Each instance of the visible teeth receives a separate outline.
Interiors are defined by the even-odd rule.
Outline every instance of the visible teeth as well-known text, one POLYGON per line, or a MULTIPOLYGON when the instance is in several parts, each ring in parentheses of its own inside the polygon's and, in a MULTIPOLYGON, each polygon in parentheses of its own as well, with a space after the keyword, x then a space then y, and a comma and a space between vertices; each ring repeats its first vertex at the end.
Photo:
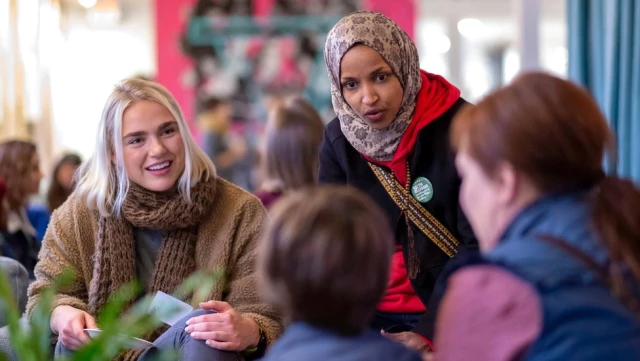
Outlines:
POLYGON ((170 163, 168 161, 163 163, 149 167, 147 168, 150 170, 158 170, 163 169, 169 166, 170 163))

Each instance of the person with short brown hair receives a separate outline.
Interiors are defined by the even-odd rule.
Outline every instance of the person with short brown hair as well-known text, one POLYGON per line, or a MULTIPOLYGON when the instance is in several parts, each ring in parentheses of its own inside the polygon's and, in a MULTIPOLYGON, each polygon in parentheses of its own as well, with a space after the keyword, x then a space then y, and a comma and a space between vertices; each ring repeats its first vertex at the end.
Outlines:
POLYGON ((454 121, 450 138, 457 152, 456 165, 462 177, 460 202, 478 238, 483 257, 469 260, 449 277, 448 287, 439 310, 436 338, 436 358, 444 361, 483 360, 500 361, 523 360, 638 360, 640 347, 640 191, 631 181, 604 174, 603 158, 614 140, 605 118, 596 103, 587 91, 568 81, 544 73, 534 72, 519 76, 509 85, 490 94, 475 106, 464 109, 454 121))
POLYGON ((418 354, 383 337, 380 332, 369 329, 377 305, 385 291, 391 257, 394 247, 393 237, 384 215, 378 206, 358 190, 339 186, 325 186, 291 193, 275 204, 272 210, 272 219, 259 245, 258 271, 265 299, 276 306, 290 325, 283 335, 266 356, 265 361, 308 360, 421 360, 418 354))
POLYGON ((274 105, 270 112, 265 133, 262 155, 262 168, 264 179, 260 188, 256 195, 264 204, 268 208, 285 192, 315 185, 319 166, 318 151, 323 136, 324 124, 319 114, 307 101, 299 97, 290 97, 274 105))

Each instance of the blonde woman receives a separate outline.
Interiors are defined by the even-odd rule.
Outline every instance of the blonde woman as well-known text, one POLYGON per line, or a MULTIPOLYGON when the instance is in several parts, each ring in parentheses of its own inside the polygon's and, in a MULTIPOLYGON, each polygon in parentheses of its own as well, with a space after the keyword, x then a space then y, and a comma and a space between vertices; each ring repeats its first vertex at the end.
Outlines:
POLYGON ((273 203, 285 192, 315 185, 318 171, 318 151, 322 138, 324 125, 319 115, 311 105, 303 99, 298 97, 292 97, 274 104, 269 116, 264 142, 262 158, 262 166, 265 179, 256 195, 260 198, 264 205, 268 207, 273 203))
POLYGON ((153 82, 129 79, 116 86, 105 104, 93 157, 79 169, 79 179, 75 193, 54 213, 44 239, 35 281, 30 288, 27 315, 31 314, 43 288, 50 285, 63 270, 69 268, 75 271, 76 280, 56 296, 51 317, 51 329, 58 338, 57 353, 77 349, 90 340, 83 329, 97 327, 95 317, 110 296, 128 281, 138 280, 145 295, 160 291, 171 293, 194 271, 220 269, 225 271, 227 288, 218 287, 210 295, 208 303, 195 304, 189 298, 184 301, 199 309, 162 334, 160 329, 146 337, 156 345, 140 355, 140 351, 128 351, 120 355, 120 359, 142 359, 164 348, 180 349, 182 359, 236 360, 243 356, 257 357, 280 332, 280 324, 275 312, 260 300, 255 290, 254 267, 254 247, 264 222, 265 210, 256 198, 217 176, 212 162, 195 144, 176 101, 166 89, 153 82))

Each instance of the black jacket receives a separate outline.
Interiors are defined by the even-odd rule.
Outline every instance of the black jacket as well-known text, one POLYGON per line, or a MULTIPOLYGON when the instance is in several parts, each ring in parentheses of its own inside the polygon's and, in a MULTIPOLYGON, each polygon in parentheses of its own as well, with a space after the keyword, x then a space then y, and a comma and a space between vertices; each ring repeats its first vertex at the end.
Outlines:
MULTIPOLYGON (((449 143, 449 129, 454 115, 466 102, 460 98, 447 112, 420 130, 413 150, 408 156, 411 178, 425 177, 433 184, 433 198, 423 206, 461 242, 461 250, 477 249, 477 241, 467 220, 459 206, 458 197, 460 182, 454 163, 454 156, 449 143)), ((337 117, 326 126, 323 141, 320 147, 320 160, 319 183, 344 184, 357 188, 371 196, 386 213, 392 229, 402 246, 406 264, 409 264, 408 260, 407 227, 400 210, 378 180, 364 158, 348 141, 341 130, 337 117)), ((450 258, 412 224, 416 249, 420 262, 420 271, 417 277, 411 282, 417 295, 428 308, 414 331, 432 340, 437 305, 441 296, 440 292, 432 298, 436 282, 450 258)))
POLYGON ((0 234, 0 253, 2 256, 14 259, 21 263, 27 270, 30 280, 35 279, 34 272, 35 265, 38 261, 38 253, 40 248, 35 238, 34 237, 19 230, 14 233, 2 232, 0 234))

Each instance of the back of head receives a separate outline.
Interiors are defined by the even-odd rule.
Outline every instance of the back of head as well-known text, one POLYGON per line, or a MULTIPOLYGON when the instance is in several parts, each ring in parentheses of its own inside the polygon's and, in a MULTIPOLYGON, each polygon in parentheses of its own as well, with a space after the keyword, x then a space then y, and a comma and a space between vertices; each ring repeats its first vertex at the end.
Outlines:
POLYGON ((593 205, 592 220, 609 251, 612 264, 612 277, 617 288, 624 288, 623 269, 630 269, 640 281, 640 193, 631 181, 605 175, 602 166, 605 153, 612 147, 613 137, 604 116, 592 96, 585 90, 573 83, 547 74, 534 72, 519 76, 509 85, 492 93, 474 106, 467 107, 456 117, 452 129, 451 138, 455 148, 463 147, 482 168, 487 175, 492 175, 500 163, 508 163, 518 172, 528 178, 541 194, 592 188, 590 199, 593 205))
POLYGON ((279 103, 271 110, 265 134, 264 157, 263 167, 267 182, 277 184, 284 190, 296 189, 315 184, 317 176, 317 171, 319 164, 318 151, 323 135, 324 125, 321 118, 312 106, 302 98, 294 97, 279 103))
POLYGON ((324 186, 290 193, 272 208, 272 221, 263 236, 259 256, 259 272, 264 293, 268 301, 277 306, 290 322, 303 322, 346 335, 356 334, 368 327, 377 305, 383 295, 388 278, 389 264, 393 249, 393 238, 383 213, 373 201, 355 189, 333 186, 324 186))
POLYGON ((3 178, 7 189, 6 201, 10 209, 16 210, 23 205, 28 195, 25 185, 26 181, 25 178, 30 170, 31 163, 33 158, 36 153, 36 146, 31 142, 19 140, 11 140, 0 143, 0 178, 3 178))
POLYGON ((137 101, 153 101, 163 106, 169 111, 176 122, 184 145, 185 167, 177 185, 179 193, 189 201, 191 188, 202 179, 207 179, 211 176, 215 176, 215 169, 209 157, 202 151, 193 138, 178 103, 168 90, 156 82, 139 79, 125 79, 115 86, 104 106, 98 129, 96 147, 92 156, 88 161, 81 165, 78 171, 78 183, 76 189, 79 195, 86 201, 88 206, 99 211, 101 215, 107 217, 120 212, 120 208, 128 191, 130 182, 124 167, 122 130, 123 126, 123 115, 128 106, 137 101))
POLYGON ((528 73, 518 77, 509 85, 492 93, 475 106, 468 107, 457 117, 452 131, 454 144, 464 143, 471 156, 482 165, 489 175, 501 161, 507 161, 517 170, 527 175, 537 188, 543 193, 557 191, 598 180, 602 177, 602 163, 605 152, 612 142, 612 136, 605 119, 594 100, 585 90, 570 82, 544 73, 528 73))

